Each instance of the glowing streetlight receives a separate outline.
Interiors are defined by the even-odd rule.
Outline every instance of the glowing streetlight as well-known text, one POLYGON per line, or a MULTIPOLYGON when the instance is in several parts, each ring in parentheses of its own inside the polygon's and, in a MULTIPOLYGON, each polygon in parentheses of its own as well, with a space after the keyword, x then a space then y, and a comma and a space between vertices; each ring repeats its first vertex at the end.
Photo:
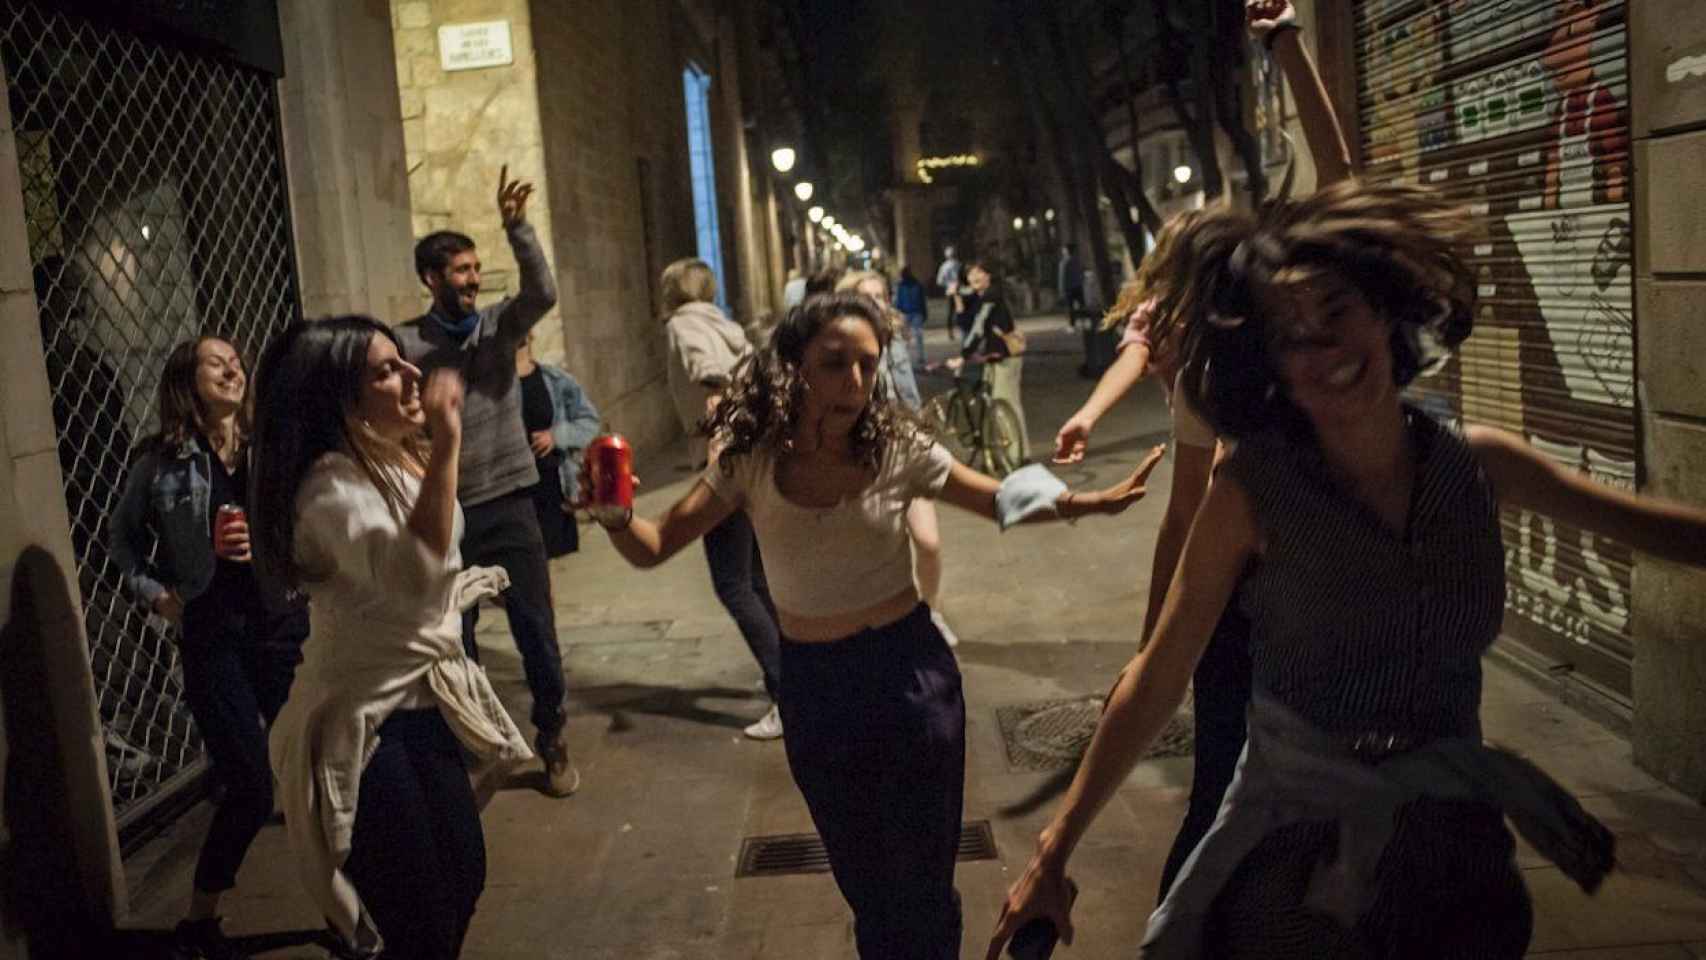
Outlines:
POLYGON ((825 214, 820 221, 825 228, 833 230, 837 224, 836 220, 833 216, 825 214))
POLYGON ((814 191, 814 185, 809 181, 802 181, 794 185, 794 193, 800 202, 807 202, 812 198, 814 191))
POLYGON ((796 151, 790 147, 783 146, 774 149, 771 155, 772 164, 777 172, 785 174, 792 170, 796 161, 796 151))
POLYGON ((807 210, 808 219, 813 223, 820 223, 825 217, 824 209, 820 206, 813 206, 807 210))
POLYGON ((1045 212, 1045 219, 1051 222, 1055 220, 1056 216, 1056 211, 1052 208, 1048 208, 1045 212))
POLYGON ((1022 217, 1013 217, 1012 226, 1015 231, 1020 231, 1024 228, 1025 222, 1022 217))
POLYGON ((1033 229, 1038 228, 1038 220, 1034 215, 1028 218, 1028 226, 1033 229))
POLYGON ((1187 164, 1180 164, 1174 168, 1173 174, 1176 182, 1182 185, 1186 183, 1191 179, 1193 171, 1191 167, 1187 164))

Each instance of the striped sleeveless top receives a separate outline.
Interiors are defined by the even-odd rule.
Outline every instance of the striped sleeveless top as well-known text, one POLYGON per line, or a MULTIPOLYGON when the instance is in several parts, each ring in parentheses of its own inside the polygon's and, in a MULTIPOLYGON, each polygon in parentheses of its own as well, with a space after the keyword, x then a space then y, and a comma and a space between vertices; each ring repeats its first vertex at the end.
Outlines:
POLYGON ((1249 494, 1262 545, 1237 598, 1253 622, 1251 648, 1254 684, 1325 732, 1353 736, 1394 734, 1419 742, 1441 737, 1480 737, 1481 656, 1501 629, 1505 595, 1504 558, 1496 501, 1489 481, 1463 436, 1408 405, 1405 414, 1419 465, 1405 534, 1397 534, 1334 480, 1316 446, 1269 433, 1242 442, 1224 466, 1249 494))

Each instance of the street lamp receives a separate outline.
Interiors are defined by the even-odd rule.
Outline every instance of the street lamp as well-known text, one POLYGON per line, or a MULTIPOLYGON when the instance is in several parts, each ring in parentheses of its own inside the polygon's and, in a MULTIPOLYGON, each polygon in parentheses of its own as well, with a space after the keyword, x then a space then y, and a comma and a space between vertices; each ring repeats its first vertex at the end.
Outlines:
POLYGON ((1024 218, 1015 216, 1012 222, 1013 229, 1016 231, 1021 231, 1025 224, 1024 218))
POLYGON ((822 217, 821 224, 827 229, 833 230, 837 223, 836 219, 831 215, 826 215, 822 217))
POLYGON ((1191 179, 1193 171, 1191 167, 1187 164, 1181 164, 1176 166, 1173 172, 1174 177, 1177 182, 1182 185, 1186 183, 1191 179))
POLYGON ((1045 219, 1051 222, 1055 220, 1056 216, 1056 212, 1054 208, 1048 208, 1045 212, 1045 219))
POLYGON ((772 163, 777 172, 785 174, 792 170, 796 161, 796 151, 790 147, 783 146, 774 149, 771 155, 772 163))
POLYGON ((809 181, 802 181, 794 185, 794 193, 800 202, 807 202, 812 198, 814 191, 814 185, 809 181))
POLYGON ((807 210, 807 218, 814 224, 819 223, 825 218, 825 214, 824 209, 820 206, 813 206, 807 210))

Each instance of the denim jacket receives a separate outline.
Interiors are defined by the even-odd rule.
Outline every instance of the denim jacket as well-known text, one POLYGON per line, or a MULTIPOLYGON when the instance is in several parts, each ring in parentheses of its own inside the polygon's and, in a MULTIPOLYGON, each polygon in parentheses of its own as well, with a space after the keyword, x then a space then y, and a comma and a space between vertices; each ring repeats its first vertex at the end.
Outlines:
POLYGON ((131 594, 149 609, 163 593, 174 589, 186 604, 203 593, 211 582, 216 567, 211 534, 211 456, 192 440, 173 449, 153 449, 141 455, 132 467, 110 526, 110 551, 131 594), (150 539, 158 540, 158 550, 149 558, 150 539))
POLYGON ((563 493, 572 497, 576 495, 583 451, 601 431, 601 417, 580 385, 571 375, 557 367, 540 362, 539 367, 552 400, 553 416, 551 431, 555 447, 563 453, 559 477, 563 493))

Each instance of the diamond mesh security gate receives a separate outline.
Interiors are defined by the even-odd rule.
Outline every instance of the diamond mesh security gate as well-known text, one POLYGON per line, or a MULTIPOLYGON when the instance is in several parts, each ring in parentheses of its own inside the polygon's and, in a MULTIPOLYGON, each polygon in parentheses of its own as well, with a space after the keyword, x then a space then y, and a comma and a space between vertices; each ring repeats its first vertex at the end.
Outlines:
POLYGON ((298 315, 274 78, 253 70, 19 0, 0 0, 0 61, 5 67, 53 405, 114 805, 122 836, 132 839, 173 814, 203 769, 201 744, 185 704, 175 645, 165 623, 142 615, 126 595, 105 546, 106 520, 116 505, 133 444, 154 430, 154 394, 164 358, 174 344, 206 331, 232 340, 252 361, 269 337, 298 315))

